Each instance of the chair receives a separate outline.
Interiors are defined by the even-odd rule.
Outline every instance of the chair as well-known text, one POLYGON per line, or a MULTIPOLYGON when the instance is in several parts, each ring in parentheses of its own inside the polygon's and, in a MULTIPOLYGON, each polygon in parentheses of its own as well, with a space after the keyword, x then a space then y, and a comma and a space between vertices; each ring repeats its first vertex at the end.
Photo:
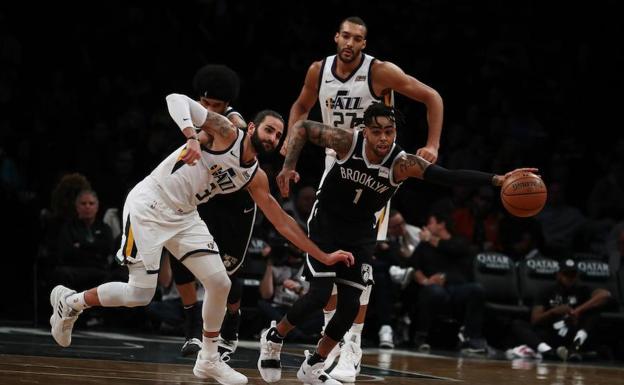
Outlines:
POLYGON ((577 266, 579 273, 579 282, 590 287, 592 291, 598 288, 609 290, 615 303, 608 310, 601 313, 600 318, 604 320, 608 320, 620 322, 624 322, 624 308, 622 305, 622 295, 621 280, 624 273, 621 271, 616 274, 612 274, 608 263, 600 259, 585 259, 577 261, 577 266))
POLYGON ((478 254, 474 259, 473 264, 473 271, 475 282, 480 283, 485 290, 486 308, 498 312, 518 314, 525 314, 529 312, 528 307, 522 305, 520 295, 518 284, 518 278, 515 263, 505 254, 493 252, 486 252, 478 254))
POLYGON ((519 266, 519 271, 520 293, 523 305, 533 306, 541 293, 548 288, 553 286, 556 282, 556 274, 559 270, 559 263, 555 260, 548 257, 541 257, 532 258, 522 261, 519 266))

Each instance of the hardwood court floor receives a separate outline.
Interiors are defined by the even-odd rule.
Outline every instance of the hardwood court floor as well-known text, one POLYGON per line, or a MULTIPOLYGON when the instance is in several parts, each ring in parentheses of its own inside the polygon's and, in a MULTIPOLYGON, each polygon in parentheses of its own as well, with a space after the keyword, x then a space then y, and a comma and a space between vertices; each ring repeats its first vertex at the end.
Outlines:
MULTIPOLYGON (((0 385, 27 384, 61 385, 87 384, 91 385, 216 384, 215 381, 198 379, 192 375, 193 359, 178 356, 181 338, 149 336, 141 336, 106 333, 76 332, 71 346, 63 349, 57 346, 47 330, 22 328, 0 327, 0 385)), ((599 385, 624 384, 624 369, 621 363, 606 365, 539 363, 527 361, 514 361, 459 357, 450 355, 423 355, 401 350, 388 351, 375 349, 365 349, 362 365, 362 372, 356 383, 371 383, 405 385, 418 384, 444 385, 451 384, 507 385, 553 384, 560 385, 599 385)), ((257 342, 242 342, 230 364, 249 377, 249 384, 265 384, 255 367, 258 355, 257 342)), ((296 379, 296 371, 302 360, 304 346, 286 345, 282 357, 284 366, 283 377, 279 384, 289 385, 300 384, 296 379)))

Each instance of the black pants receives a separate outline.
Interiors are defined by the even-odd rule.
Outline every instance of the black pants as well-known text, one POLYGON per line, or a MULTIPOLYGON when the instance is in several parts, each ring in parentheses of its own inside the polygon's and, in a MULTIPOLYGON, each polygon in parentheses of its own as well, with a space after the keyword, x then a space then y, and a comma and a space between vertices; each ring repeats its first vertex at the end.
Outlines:
POLYGON ((557 331, 553 327, 553 322, 549 322, 545 324, 533 326, 528 322, 524 320, 514 320, 511 325, 511 330, 517 345, 525 344, 536 351, 539 344, 544 342, 552 347, 563 346, 570 346, 578 330, 583 329, 590 335, 595 326, 598 319, 598 312, 585 313, 579 320, 577 324, 567 323, 568 333, 564 336, 560 336, 557 331))

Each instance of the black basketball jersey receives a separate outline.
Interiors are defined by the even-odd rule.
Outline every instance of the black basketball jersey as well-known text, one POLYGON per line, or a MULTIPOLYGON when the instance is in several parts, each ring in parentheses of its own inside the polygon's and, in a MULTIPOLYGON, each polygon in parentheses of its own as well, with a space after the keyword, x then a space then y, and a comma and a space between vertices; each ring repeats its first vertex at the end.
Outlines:
POLYGON ((352 145, 348 154, 341 160, 336 159, 332 166, 324 175, 317 193, 317 200, 315 208, 329 214, 343 222, 364 224, 369 222, 372 229, 376 221, 375 214, 383 208, 401 184, 395 182, 393 178, 392 167, 398 156, 405 152, 395 143, 388 154, 380 164, 373 164, 368 161, 364 150, 365 140, 362 132, 355 130, 352 145))

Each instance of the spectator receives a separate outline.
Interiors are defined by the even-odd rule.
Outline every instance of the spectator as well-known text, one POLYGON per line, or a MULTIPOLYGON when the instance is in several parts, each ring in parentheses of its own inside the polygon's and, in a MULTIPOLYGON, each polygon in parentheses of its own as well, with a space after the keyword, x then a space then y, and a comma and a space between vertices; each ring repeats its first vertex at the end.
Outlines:
POLYGON ((304 186, 297 192, 295 202, 287 201, 283 206, 284 210, 291 215, 304 230, 307 230, 307 222, 315 202, 316 198, 316 189, 311 186, 304 186))
POLYGON ((111 278, 114 246, 111 228, 98 218, 99 203, 97 195, 93 190, 83 190, 78 195, 75 201, 75 213, 74 218, 67 221, 61 227, 58 240, 58 261, 54 270, 55 280, 81 290, 86 289, 100 282, 111 278))
POLYGON ((466 207, 455 208, 452 214, 453 221, 456 234, 469 240, 476 249, 475 251, 499 251, 501 247, 499 237, 499 224, 502 216, 500 211, 496 210, 495 201, 496 197, 492 188, 488 186, 483 186, 473 193, 471 199, 466 207))
POLYGON ((597 318, 602 307, 609 301, 611 294, 608 290, 600 288, 596 289, 592 292, 589 287, 579 284, 576 264, 573 259, 566 259, 560 264, 560 269, 557 275, 557 282, 552 286, 542 291, 532 309, 531 314, 530 324, 523 320, 513 320, 512 325, 512 332, 519 345, 507 352, 509 357, 527 358, 543 356, 547 358, 558 357, 563 360, 582 360, 581 350, 595 326, 597 318))
POLYGON ((452 234, 449 229, 452 225, 450 214, 443 210, 436 210, 428 218, 427 226, 420 233, 420 243, 415 251, 411 268, 403 269, 408 281, 414 280, 420 285, 418 299, 416 319, 415 345, 419 351, 424 352, 429 351, 430 347, 426 342, 430 328, 438 316, 449 309, 454 313, 465 307, 463 319, 464 325, 460 331, 460 337, 464 351, 472 353, 485 353, 486 343, 482 336, 484 296, 484 290, 481 285, 471 282, 470 271, 472 256, 469 245, 465 240, 452 234))

